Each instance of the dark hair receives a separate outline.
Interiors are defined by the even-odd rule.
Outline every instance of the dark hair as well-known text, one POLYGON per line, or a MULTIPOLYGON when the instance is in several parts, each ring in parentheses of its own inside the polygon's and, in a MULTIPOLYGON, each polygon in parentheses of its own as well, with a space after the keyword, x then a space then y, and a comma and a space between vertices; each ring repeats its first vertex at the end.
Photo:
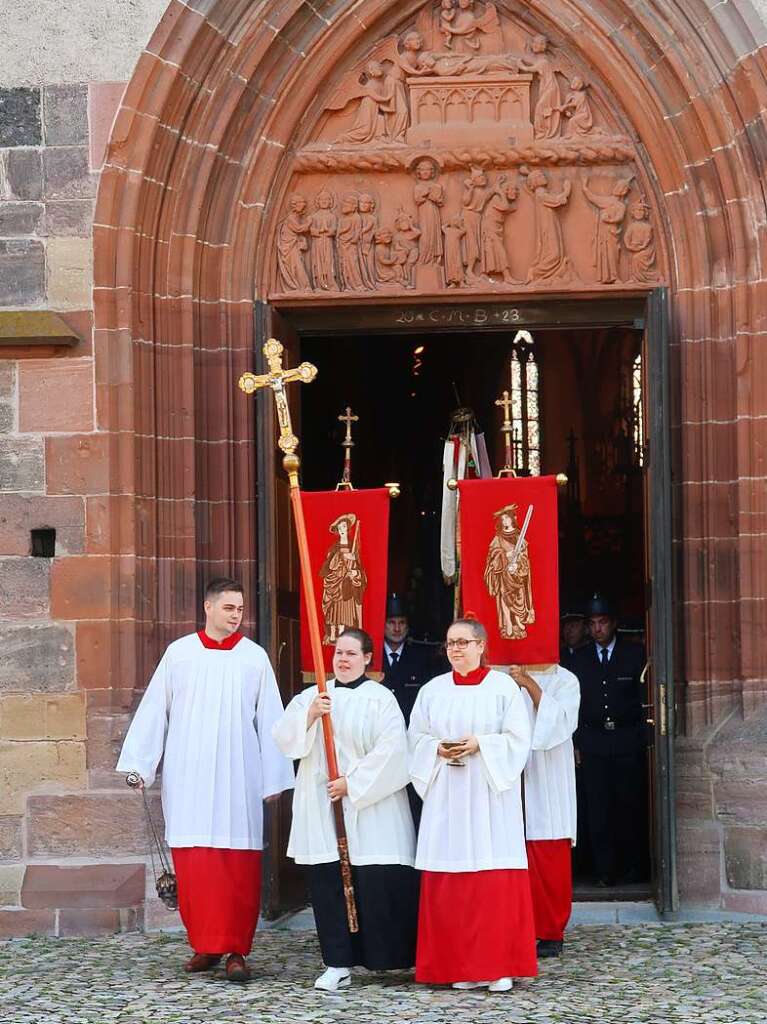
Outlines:
POLYGON ((217 577, 209 581, 205 589, 205 600, 210 600, 225 592, 233 592, 243 594, 243 588, 241 583, 234 579, 226 577, 217 577))
POLYGON ((448 630, 454 626, 465 626, 471 629, 474 639, 483 641, 486 646, 481 656, 480 665, 484 668, 487 664, 486 649, 488 641, 488 634, 485 626, 470 612, 465 614, 462 618, 455 619, 448 628, 448 630))
POLYGON ((350 637, 357 640, 360 644, 361 648, 363 654, 372 654, 374 649, 373 640, 369 633, 356 627, 348 627, 340 634, 336 641, 350 637))

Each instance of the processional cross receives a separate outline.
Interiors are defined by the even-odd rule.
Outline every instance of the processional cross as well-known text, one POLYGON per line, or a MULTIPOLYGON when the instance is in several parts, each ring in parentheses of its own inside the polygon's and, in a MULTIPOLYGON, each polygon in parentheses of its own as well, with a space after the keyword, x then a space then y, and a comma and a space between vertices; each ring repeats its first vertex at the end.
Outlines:
MULTIPOLYGON (((300 460, 296 452, 300 441, 293 431, 285 385, 295 381, 310 383, 317 375, 317 369, 312 363, 304 362, 292 369, 283 368, 282 357, 284 346, 274 338, 267 341, 263 348, 269 369, 268 373, 258 375, 248 372, 241 375, 238 385, 245 394, 250 395, 263 388, 271 388, 275 399, 280 433, 277 444, 283 453, 283 466, 288 475, 297 541, 314 668, 319 693, 326 693, 327 689, 318 613, 299 481, 300 460)), ((349 930, 353 933, 359 932, 346 831, 341 800, 336 800, 332 804, 349 930)), ((329 780, 340 778, 330 714, 321 717, 329 780)))
POLYGON ((505 456, 505 462, 504 467, 498 472, 498 477, 509 476, 517 476, 513 466, 512 443, 512 434, 513 430, 510 412, 512 402, 509 391, 504 390, 500 398, 495 401, 495 405, 504 409, 504 418, 501 430, 504 442, 505 456))
POLYGON ((359 417, 353 414, 350 406, 347 406, 344 414, 338 416, 339 421, 346 424, 346 431, 344 440, 341 445, 344 450, 344 465, 342 477, 337 486, 337 490, 344 489, 353 489, 351 477, 351 450, 354 445, 352 438, 352 431, 351 427, 352 423, 359 421, 359 417))

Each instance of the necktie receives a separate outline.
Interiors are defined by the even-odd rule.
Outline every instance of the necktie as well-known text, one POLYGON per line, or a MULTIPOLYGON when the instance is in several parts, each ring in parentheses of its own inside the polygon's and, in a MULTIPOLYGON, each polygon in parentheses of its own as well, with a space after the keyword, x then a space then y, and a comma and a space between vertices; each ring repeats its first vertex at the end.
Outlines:
POLYGON ((606 668, 609 662, 609 653, 607 648, 602 648, 600 653, 602 666, 606 668))
POLYGON ((398 652, 390 652, 390 664, 391 668, 396 667, 399 657, 398 652))

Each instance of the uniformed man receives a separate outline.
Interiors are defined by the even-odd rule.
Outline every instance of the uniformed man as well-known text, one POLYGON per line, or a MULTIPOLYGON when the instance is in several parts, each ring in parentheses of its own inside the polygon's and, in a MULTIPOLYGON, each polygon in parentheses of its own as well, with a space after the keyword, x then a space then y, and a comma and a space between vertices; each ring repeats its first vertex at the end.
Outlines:
POLYGON ((561 641, 559 662, 563 667, 571 670, 573 657, 576 651, 588 643, 589 638, 585 615, 583 611, 571 605, 570 609, 561 614, 561 641))
POLYGON ((617 616, 613 605, 604 597, 595 594, 586 607, 586 617, 592 640, 574 654, 571 667, 579 679, 581 690, 579 725, 575 736, 576 758, 580 765, 586 800, 586 824, 597 884, 603 886, 640 881, 644 879, 647 826, 646 799, 646 731, 641 676, 645 662, 644 646, 622 640, 617 634, 617 616))
POLYGON ((386 617, 384 629, 384 657, 383 662, 384 674, 383 683, 392 690, 408 724, 420 686, 444 669, 437 661, 436 649, 433 645, 412 640, 409 636, 409 624, 407 611, 404 601, 396 594, 391 594, 387 601, 386 617))

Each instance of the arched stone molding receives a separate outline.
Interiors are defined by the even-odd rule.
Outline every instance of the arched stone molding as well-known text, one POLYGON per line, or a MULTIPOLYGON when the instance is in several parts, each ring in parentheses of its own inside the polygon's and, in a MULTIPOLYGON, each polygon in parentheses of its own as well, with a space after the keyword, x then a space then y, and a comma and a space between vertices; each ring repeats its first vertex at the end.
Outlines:
MULTIPOLYGON (((134 594, 138 685, 159 645, 195 619, 197 570, 248 568, 255 558, 252 408, 232 391, 238 373, 252 364, 252 300, 267 293, 265 252, 280 213, 293 143, 306 135, 332 72, 363 56, 372 41, 397 30, 421 4, 388 0, 324 3, 173 0, 137 68, 118 113, 100 187, 95 229, 96 359, 103 396, 99 426, 113 436, 113 492, 135 495, 137 531, 123 538, 113 522, 113 549, 125 554, 115 589, 115 619, 125 616, 129 638, 134 620, 127 594, 134 594)), ((767 92, 761 48, 767 33, 748 0, 710 7, 702 0, 536 0, 500 4, 575 53, 612 92, 619 115, 638 146, 644 181, 656 204, 672 288, 677 498, 676 536, 682 580, 686 728, 692 734, 718 722, 730 710, 749 712, 765 698, 767 663, 762 637, 767 626, 766 475, 767 339, 764 257, 767 209, 759 171, 767 139, 761 113, 767 92)), ((113 671, 117 679, 131 666, 115 643, 113 671)))

